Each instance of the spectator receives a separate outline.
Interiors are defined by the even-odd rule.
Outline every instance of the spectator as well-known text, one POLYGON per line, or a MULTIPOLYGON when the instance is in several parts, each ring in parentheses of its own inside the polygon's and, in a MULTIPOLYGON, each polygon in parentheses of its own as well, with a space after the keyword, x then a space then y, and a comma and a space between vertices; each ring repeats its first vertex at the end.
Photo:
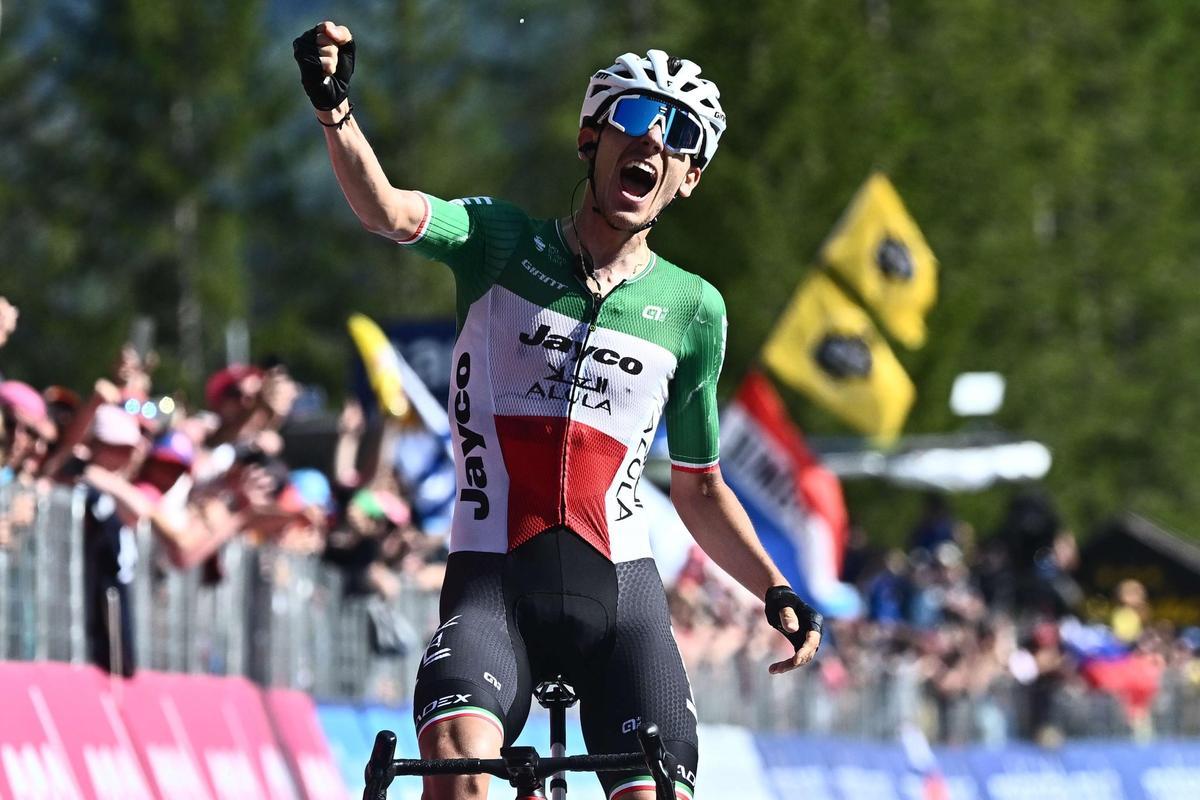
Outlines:
POLYGON ((84 483, 87 487, 84 524, 85 574, 85 619, 90 659, 103 669, 129 676, 135 672, 132 611, 132 584, 137 555, 133 526, 146 509, 140 496, 127 479, 135 467, 142 438, 136 419, 118 406, 104 404, 96 411, 89 445, 90 457, 87 463, 77 462, 84 483))
POLYGON ((368 488, 355 493, 348 506, 342 524, 332 532, 324 552, 324 559, 341 567, 346 578, 345 593, 363 595, 377 592, 385 596, 394 596, 399 589, 395 576, 380 568, 383 540, 392 524, 377 494, 368 488))
POLYGON ((293 516, 285 526, 276 540, 282 548, 291 552, 305 554, 317 554, 324 548, 331 521, 335 516, 336 509, 329 480, 319 470, 308 468, 291 471, 286 484, 277 501, 280 510, 293 516))
POLYGON ((1013 494, 997 536, 1009 546, 1011 564, 1020 574, 1024 574, 1032 565, 1037 554, 1041 551, 1052 546, 1054 538, 1061 530, 1060 518, 1051 499, 1042 491, 1034 489, 1025 489, 1013 494))
POLYGON ((906 617, 905 611, 911 590, 907 575, 908 563, 903 552, 894 548, 887 554, 883 568, 869 583, 866 589, 870 619, 888 625, 903 622, 906 617))
POLYGON ((142 514, 150 521, 154 534, 163 545, 169 562, 179 569, 188 569, 205 561, 225 542, 240 531, 242 520, 231 512, 217 496, 192 493, 191 470, 195 460, 195 443, 181 430, 171 430, 156 439, 133 485, 147 501, 142 514))
POLYGON ((56 430, 47 413, 46 405, 40 394, 32 387, 22 381, 0 381, 0 416, 3 420, 5 445, 5 461, 0 466, 0 487, 20 478, 28 483, 38 474, 49 447, 56 437, 56 430))
POLYGON ((1083 591, 1073 577, 1079 565, 1079 554, 1074 534, 1069 531, 1060 531, 1054 538, 1050 547, 1041 551, 1035 556, 1033 568, 1034 612, 1057 618, 1080 612, 1083 604, 1083 591))
POLYGON ((909 550, 924 550, 931 553, 942 543, 955 541, 957 522, 951 510, 949 502, 944 494, 936 492, 929 492, 924 497, 922 514, 910 535, 909 550))
POLYGON ((1114 594, 1114 606, 1110 619, 1110 625, 1116 637, 1127 644, 1134 644, 1142 635, 1144 627, 1149 618, 1150 611, 1146 589, 1141 582, 1133 579, 1126 579, 1117 584, 1114 594))
POLYGON ((232 364, 213 374, 205 385, 205 398, 208 408, 217 414, 219 421, 218 428, 210 438, 210 444, 254 445, 272 457, 280 454, 282 442, 276 433, 290 412, 298 396, 298 388, 283 365, 277 364, 267 369, 252 365, 232 364))

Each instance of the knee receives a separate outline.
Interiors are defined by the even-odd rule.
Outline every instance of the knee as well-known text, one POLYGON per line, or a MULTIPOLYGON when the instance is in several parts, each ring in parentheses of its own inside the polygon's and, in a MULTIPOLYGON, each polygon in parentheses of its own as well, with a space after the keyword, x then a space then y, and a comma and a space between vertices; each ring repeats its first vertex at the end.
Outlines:
POLYGON ((503 742, 502 734, 493 726, 470 718, 464 718, 445 722, 431 726, 422 732, 419 743, 422 757, 443 759, 454 758, 497 758, 503 742))
MULTIPOLYGON (((432 726, 422 733, 419 743, 422 757, 426 759, 476 758, 497 758, 503 742, 502 734, 492 725, 468 718, 445 722, 432 726)), ((484 800, 487 796, 490 779, 487 775, 457 776, 426 777, 424 784, 423 800, 484 800)))

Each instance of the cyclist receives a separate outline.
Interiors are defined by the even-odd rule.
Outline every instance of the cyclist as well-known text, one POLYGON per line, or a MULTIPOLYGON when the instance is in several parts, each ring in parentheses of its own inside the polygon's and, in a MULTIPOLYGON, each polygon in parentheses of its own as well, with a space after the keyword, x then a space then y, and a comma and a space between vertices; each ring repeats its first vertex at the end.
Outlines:
MULTIPOLYGON (((698 758, 694 699, 671 631, 664 591, 650 554, 646 516, 637 497, 638 478, 659 419, 665 417, 672 464, 671 499, 700 546, 740 583, 766 601, 768 619, 795 647, 795 656, 771 666, 771 673, 783 673, 809 662, 819 646, 821 617, 796 596, 759 544, 745 511, 720 477, 716 393, 727 328, 723 298, 709 283, 656 255, 646 243, 650 228, 673 198, 692 195, 726 128, 717 90, 694 63, 651 49, 645 57, 629 53, 592 75, 581 110, 577 148, 588 169, 580 208, 563 219, 535 220, 510 204, 485 196, 446 200, 391 185, 353 115, 348 92, 356 45, 348 29, 325 21, 293 43, 303 85, 317 110, 336 178, 364 227, 450 266, 456 278, 458 325, 449 404, 459 489, 441 605, 442 623, 424 653, 415 690, 414 717, 423 758, 494 757, 524 726, 535 683, 563 674, 579 694, 582 727, 589 752, 637 752, 636 727, 642 719, 657 723, 678 763, 675 779, 678 797, 691 797, 698 758)), ((487 778, 426 779, 426 800, 486 797, 487 778)), ((654 800, 654 785, 647 775, 601 773, 609 798, 654 800)))

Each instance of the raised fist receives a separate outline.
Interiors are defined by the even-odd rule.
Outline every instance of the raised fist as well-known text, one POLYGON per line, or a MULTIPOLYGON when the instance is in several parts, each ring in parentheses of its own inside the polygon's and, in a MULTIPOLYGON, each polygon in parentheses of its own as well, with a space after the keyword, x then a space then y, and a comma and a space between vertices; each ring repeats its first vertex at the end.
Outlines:
POLYGON ((325 20, 293 41, 294 56, 299 66, 302 85, 316 109, 328 111, 338 107, 347 98, 349 83, 354 70, 355 44, 348 28, 325 20))

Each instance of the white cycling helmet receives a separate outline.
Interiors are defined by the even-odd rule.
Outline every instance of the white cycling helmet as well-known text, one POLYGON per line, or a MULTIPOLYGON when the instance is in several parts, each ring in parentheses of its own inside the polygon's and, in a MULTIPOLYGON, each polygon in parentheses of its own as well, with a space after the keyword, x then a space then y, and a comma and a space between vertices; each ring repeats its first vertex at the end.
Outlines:
POLYGON ((580 127, 596 123, 617 95, 646 91, 676 102, 690 110, 700 119, 704 133, 702 157, 697 159, 702 170, 709 164, 717 149, 719 139, 726 127, 726 118, 719 102, 719 91, 715 83, 700 77, 700 67, 692 61, 670 57, 662 50, 650 49, 644 58, 631 52, 618 57, 613 65, 597 72, 591 78, 583 103, 580 116, 580 127))

